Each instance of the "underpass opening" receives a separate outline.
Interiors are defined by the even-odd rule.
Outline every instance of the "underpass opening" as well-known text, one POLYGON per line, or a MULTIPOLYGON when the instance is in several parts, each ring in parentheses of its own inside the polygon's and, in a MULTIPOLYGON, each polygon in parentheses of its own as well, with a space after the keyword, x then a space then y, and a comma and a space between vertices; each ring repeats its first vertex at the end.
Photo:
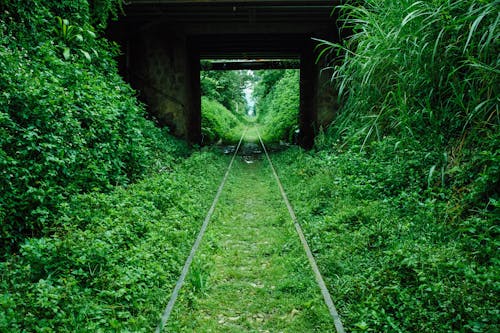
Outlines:
POLYGON ((202 142, 201 90, 200 84, 201 59, 240 59, 244 60, 263 59, 274 61, 281 59, 292 59, 300 65, 298 133, 298 143, 308 149, 313 145, 315 134, 321 126, 325 126, 333 120, 337 106, 336 92, 331 86, 328 76, 320 76, 320 68, 324 67, 325 63, 315 64, 317 53, 314 38, 340 40, 336 14, 332 15, 336 0, 296 0, 290 1, 274 0, 208 1, 184 0, 180 1, 160 0, 129 0, 124 7, 125 16, 109 26, 107 37, 121 45, 122 54, 118 60, 123 77, 138 91, 138 96, 145 104, 150 115, 161 126, 168 126, 172 134, 198 144, 202 142))
MULTIPOLYGON (((200 78, 201 94, 201 124, 202 144, 223 143, 232 143, 237 142, 245 127, 254 127, 259 130, 266 142, 296 143, 299 132, 299 97, 300 59, 202 59, 201 64, 200 78)), ((252 135, 247 135, 247 140, 252 140, 252 135)), ((256 134, 253 141, 258 141, 256 134)))

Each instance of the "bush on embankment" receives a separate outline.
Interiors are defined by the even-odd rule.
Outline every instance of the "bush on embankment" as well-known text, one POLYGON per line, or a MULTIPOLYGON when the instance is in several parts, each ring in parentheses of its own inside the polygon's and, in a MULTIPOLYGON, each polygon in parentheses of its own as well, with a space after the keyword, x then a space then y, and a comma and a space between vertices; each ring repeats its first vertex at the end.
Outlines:
POLYGON ((244 95, 244 88, 250 77, 246 71, 240 70, 232 70, 228 71, 202 71, 200 76, 201 82, 202 104, 201 102, 202 116, 202 144, 209 144, 221 141, 228 143, 238 141, 245 126, 248 122, 247 115, 247 107, 244 95))
POLYGON ((260 77, 256 84, 255 92, 257 101, 256 105, 257 113, 257 118, 256 122, 261 125, 261 134, 264 140, 270 142, 282 140, 292 142, 295 131, 298 129, 298 120, 300 96, 299 89, 299 70, 269 70, 271 71, 261 72, 260 77))
POLYGON ((51 232, 52 224, 58 205, 76 194, 91 191, 106 191, 116 185, 124 185, 141 177, 149 170, 170 166, 177 145, 150 122, 144 119, 144 107, 137 102, 132 89, 119 77, 113 57, 118 53, 117 47, 98 36, 109 15, 115 14, 121 1, 103 1, 91 5, 86 1, 25 1, 7 0, 0 5, 0 183, 1 255, 16 249, 19 243, 27 236, 38 236, 51 232))
POLYGON ((220 140, 224 142, 237 142, 244 130, 244 124, 242 120, 217 101, 204 96, 202 98, 202 135, 204 144, 214 143, 220 140))
POLYGON ((403 146, 416 146, 434 156, 432 164, 428 165, 429 186, 452 187, 464 206, 457 207, 457 215, 465 214, 477 208, 498 209, 498 189, 500 185, 500 116, 498 104, 500 81, 500 63, 498 1, 383 1, 363 1, 363 6, 344 5, 339 7, 344 16, 345 26, 353 31, 353 35, 342 45, 326 43, 325 51, 341 55, 332 79, 338 84, 344 105, 329 132, 330 143, 339 140, 347 146, 358 144, 369 151, 369 141, 382 141, 391 135, 399 143, 394 148, 396 154, 403 146))

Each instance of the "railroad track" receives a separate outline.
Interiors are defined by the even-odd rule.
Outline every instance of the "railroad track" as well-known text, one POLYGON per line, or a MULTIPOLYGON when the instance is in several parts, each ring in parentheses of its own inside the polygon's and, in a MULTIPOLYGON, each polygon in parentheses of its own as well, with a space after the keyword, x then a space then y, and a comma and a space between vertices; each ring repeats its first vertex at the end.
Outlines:
MULTIPOLYGON (((268 162, 292 221, 303 248, 305 252, 319 288, 331 316, 337 333, 344 333, 345 331, 339 315, 336 309, 329 291, 326 285, 300 225, 292 206, 289 201, 277 172, 273 165, 268 152, 259 132, 257 131, 260 144, 268 162)), ((184 283, 190 267, 197 252, 225 185, 236 157, 240 149, 247 130, 245 130, 240 139, 235 149, 229 164, 217 191, 211 206, 206 216, 179 277, 175 285, 170 298, 162 314, 161 319, 155 331, 157 333, 162 332, 170 317, 180 291, 184 283)))

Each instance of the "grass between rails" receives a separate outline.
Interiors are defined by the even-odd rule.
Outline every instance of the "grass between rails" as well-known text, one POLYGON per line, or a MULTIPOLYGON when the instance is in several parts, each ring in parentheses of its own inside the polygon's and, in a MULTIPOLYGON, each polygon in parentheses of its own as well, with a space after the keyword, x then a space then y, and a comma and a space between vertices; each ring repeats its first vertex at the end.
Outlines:
POLYGON ((334 327, 297 235, 267 163, 260 161, 249 165, 237 159, 202 245, 199 251, 166 330, 172 332, 333 332, 334 327))

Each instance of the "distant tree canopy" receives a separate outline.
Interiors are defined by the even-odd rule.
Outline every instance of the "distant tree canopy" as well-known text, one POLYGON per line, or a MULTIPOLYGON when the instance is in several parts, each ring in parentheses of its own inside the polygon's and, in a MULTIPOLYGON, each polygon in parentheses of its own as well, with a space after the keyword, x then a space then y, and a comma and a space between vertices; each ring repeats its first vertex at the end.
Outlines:
POLYGON ((209 99, 217 101, 233 113, 238 114, 246 114, 246 102, 244 96, 244 89, 248 81, 251 80, 251 76, 245 70, 236 70, 232 71, 201 71, 201 93, 209 99))

